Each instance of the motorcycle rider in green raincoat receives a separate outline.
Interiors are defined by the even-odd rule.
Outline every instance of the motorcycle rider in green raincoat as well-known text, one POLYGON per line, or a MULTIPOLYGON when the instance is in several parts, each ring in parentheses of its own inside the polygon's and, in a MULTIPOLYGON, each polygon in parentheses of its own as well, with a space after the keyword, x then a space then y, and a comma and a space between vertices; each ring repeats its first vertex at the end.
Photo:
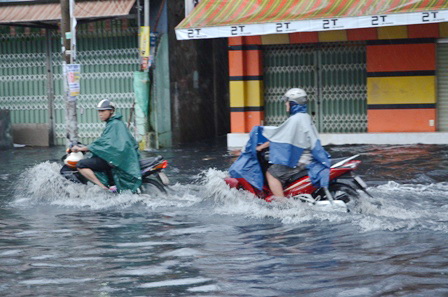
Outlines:
POLYGON ((105 99, 100 102, 97 107, 100 120, 106 122, 106 126, 101 136, 88 146, 74 146, 71 150, 75 152, 79 151, 86 152, 91 152, 93 156, 90 158, 80 160, 77 165, 78 171, 89 180, 102 188, 113 192, 117 191, 130 190, 134 192, 139 188, 142 182, 139 160, 138 144, 124 123, 120 114, 115 114, 115 107, 109 100, 105 99))

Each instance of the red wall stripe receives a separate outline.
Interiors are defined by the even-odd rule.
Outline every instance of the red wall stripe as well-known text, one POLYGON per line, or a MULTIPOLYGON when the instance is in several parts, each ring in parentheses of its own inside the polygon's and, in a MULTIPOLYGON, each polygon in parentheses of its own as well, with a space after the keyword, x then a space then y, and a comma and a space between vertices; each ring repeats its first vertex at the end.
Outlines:
POLYGON ((354 29, 346 30, 347 34, 347 37, 349 41, 354 41, 373 40, 377 40, 378 38, 377 28, 364 28, 362 29, 354 29))
POLYGON ((377 132, 436 132, 435 122, 436 123, 436 109, 391 109, 389 110, 368 110, 368 133, 377 132), (433 122, 433 126, 430 126, 431 119, 433 122))
POLYGON ((386 45, 375 45, 367 46, 367 72, 373 72, 412 71, 436 70, 435 47, 435 43, 426 43, 424 44, 408 44, 386 45))
POLYGON ((319 42, 319 37, 318 32, 299 32, 297 33, 290 33, 289 35, 291 44, 304 43, 315 43, 319 42))
POLYGON ((438 23, 435 23, 431 24, 426 24, 412 25, 408 25, 408 38, 437 38, 440 36, 439 31, 439 25, 438 23))

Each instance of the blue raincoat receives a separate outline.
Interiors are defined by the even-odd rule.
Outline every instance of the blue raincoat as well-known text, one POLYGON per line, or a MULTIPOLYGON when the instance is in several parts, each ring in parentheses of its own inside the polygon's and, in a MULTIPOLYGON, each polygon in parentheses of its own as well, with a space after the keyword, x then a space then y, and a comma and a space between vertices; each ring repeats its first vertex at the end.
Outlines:
POLYGON ((296 167, 299 160, 302 154, 305 150, 310 150, 313 157, 312 161, 307 167, 309 176, 314 186, 319 187, 328 187, 329 181, 330 163, 331 165, 330 155, 324 150, 318 137, 317 131, 307 110, 306 105, 293 105, 291 111, 291 115, 280 127, 260 126, 254 127, 250 133, 248 142, 242 154, 229 169, 230 176, 236 178, 243 178, 256 188, 261 190, 264 183, 264 176, 260 165, 258 161, 256 147, 269 140, 270 146, 269 163, 276 164, 285 165, 292 168, 296 167))
POLYGON ((258 145, 268 141, 262 134, 263 128, 262 126, 255 126, 250 133, 248 141, 243 151, 239 157, 232 165, 229 169, 229 173, 231 177, 236 178, 243 178, 248 181, 251 185, 260 190, 263 188, 264 181, 264 177, 261 166, 258 160, 256 148, 258 145))

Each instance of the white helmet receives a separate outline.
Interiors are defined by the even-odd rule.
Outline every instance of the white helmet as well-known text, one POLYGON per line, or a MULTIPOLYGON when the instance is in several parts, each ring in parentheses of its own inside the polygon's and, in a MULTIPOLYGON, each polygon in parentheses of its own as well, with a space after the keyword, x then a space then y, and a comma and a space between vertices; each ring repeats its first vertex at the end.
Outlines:
POLYGON ((283 100, 287 102, 290 101, 294 102, 298 104, 304 104, 308 103, 307 96, 307 94, 303 89, 299 88, 291 88, 286 92, 282 98, 283 100))
POLYGON ((113 103, 109 100, 108 99, 104 99, 99 102, 96 108, 98 110, 115 110, 115 107, 113 103))

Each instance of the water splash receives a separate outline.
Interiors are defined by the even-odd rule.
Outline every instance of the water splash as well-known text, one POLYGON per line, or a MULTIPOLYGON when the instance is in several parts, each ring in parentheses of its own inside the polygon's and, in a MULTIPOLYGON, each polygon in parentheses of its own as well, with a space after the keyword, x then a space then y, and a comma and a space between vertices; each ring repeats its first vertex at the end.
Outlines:
POLYGON ((448 183, 420 184, 401 184, 392 181, 369 189, 375 198, 372 199, 362 194, 356 212, 346 213, 326 211, 301 202, 289 199, 277 200, 270 203, 255 197, 249 192, 229 188, 224 181, 228 173, 214 169, 209 169, 194 177, 196 181, 190 184, 175 184, 170 187, 168 194, 152 195, 125 193, 117 195, 108 193, 93 185, 75 184, 64 179, 59 173, 60 165, 56 163, 44 162, 29 169, 23 173, 15 188, 15 199, 13 203, 17 206, 29 207, 34 205, 47 204, 61 207, 99 209, 116 208, 121 209, 138 205, 150 210, 168 208, 176 212, 186 208, 188 212, 192 208, 200 215, 214 214, 250 219, 274 219, 286 224, 351 224, 364 231, 412 229, 434 230, 448 232, 448 207, 445 203, 448 191, 448 183))
MULTIPOLYGON (((231 189, 226 185, 223 179, 227 173, 211 169, 204 173, 204 178, 203 183, 205 190, 213 200, 215 205, 214 211, 220 214, 238 216, 244 216, 254 218, 269 218, 278 219, 285 223, 299 223, 316 219, 316 210, 314 207, 298 201, 290 199, 278 199, 269 203, 261 199, 256 198, 253 194, 243 190, 231 189)), ((335 223, 348 220, 345 215, 333 215, 325 211, 321 211, 317 210, 320 219, 325 220, 335 223)))
POLYGON ((44 162, 26 170, 21 176, 15 188, 15 200, 12 202, 17 206, 23 206, 27 207, 35 205, 47 204, 57 206, 76 208, 100 209, 115 208, 121 209, 133 206, 139 204, 152 209, 163 207, 173 207, 171 206, 184 207, 189 206, 201 200, 197 195, 191 194, 195 189, 186 189, 182 186, 182 191, 179 191, 179 185, 175 184, 171 189, 172 195, 156 194, 133 194, 129 192, 125 192, 118 195, 107 192, 92 184, 83 185, 71 182, 62 177, 59 172, 61 165, 50 162, 44 162))
POLYGON ((417 229, 448 232, 448 218, 447 207, 445 203, 448 191, 448 183, 424 184, 401 184, 391 181, 383 185, 370 189, 375 198, 381 202, 382 207, 375 209, 365 209, 364 216, 359 219, 359 224, 365 231, 380 230, 417 229))
POLYGON ((370 198, 361 193, 359 204, 355 212, 349 213, 334 212, 317 209, 313 206, 297 201, 288 199, 280 200, 269 203, 255 197, 248 192, 229 188, 222 179, 226 176, 225 172, 211 169, 204 173, 203 185, 211 199, 215 202, 214 211, 219 214, 260 218, 272 218, 277 219, 286 224, 298 224, 306 222, 313 223, 323 223, 338 224, 347 223, 357 226, 363 231, 413 229, 425 229, 448 232, 448 207, 445 203, 448 191, 448 183, 440 183, 423 185, 419 184, 399 184, 392 181, 377 187, 371 187, 369 190, 375 198, 370 198))

